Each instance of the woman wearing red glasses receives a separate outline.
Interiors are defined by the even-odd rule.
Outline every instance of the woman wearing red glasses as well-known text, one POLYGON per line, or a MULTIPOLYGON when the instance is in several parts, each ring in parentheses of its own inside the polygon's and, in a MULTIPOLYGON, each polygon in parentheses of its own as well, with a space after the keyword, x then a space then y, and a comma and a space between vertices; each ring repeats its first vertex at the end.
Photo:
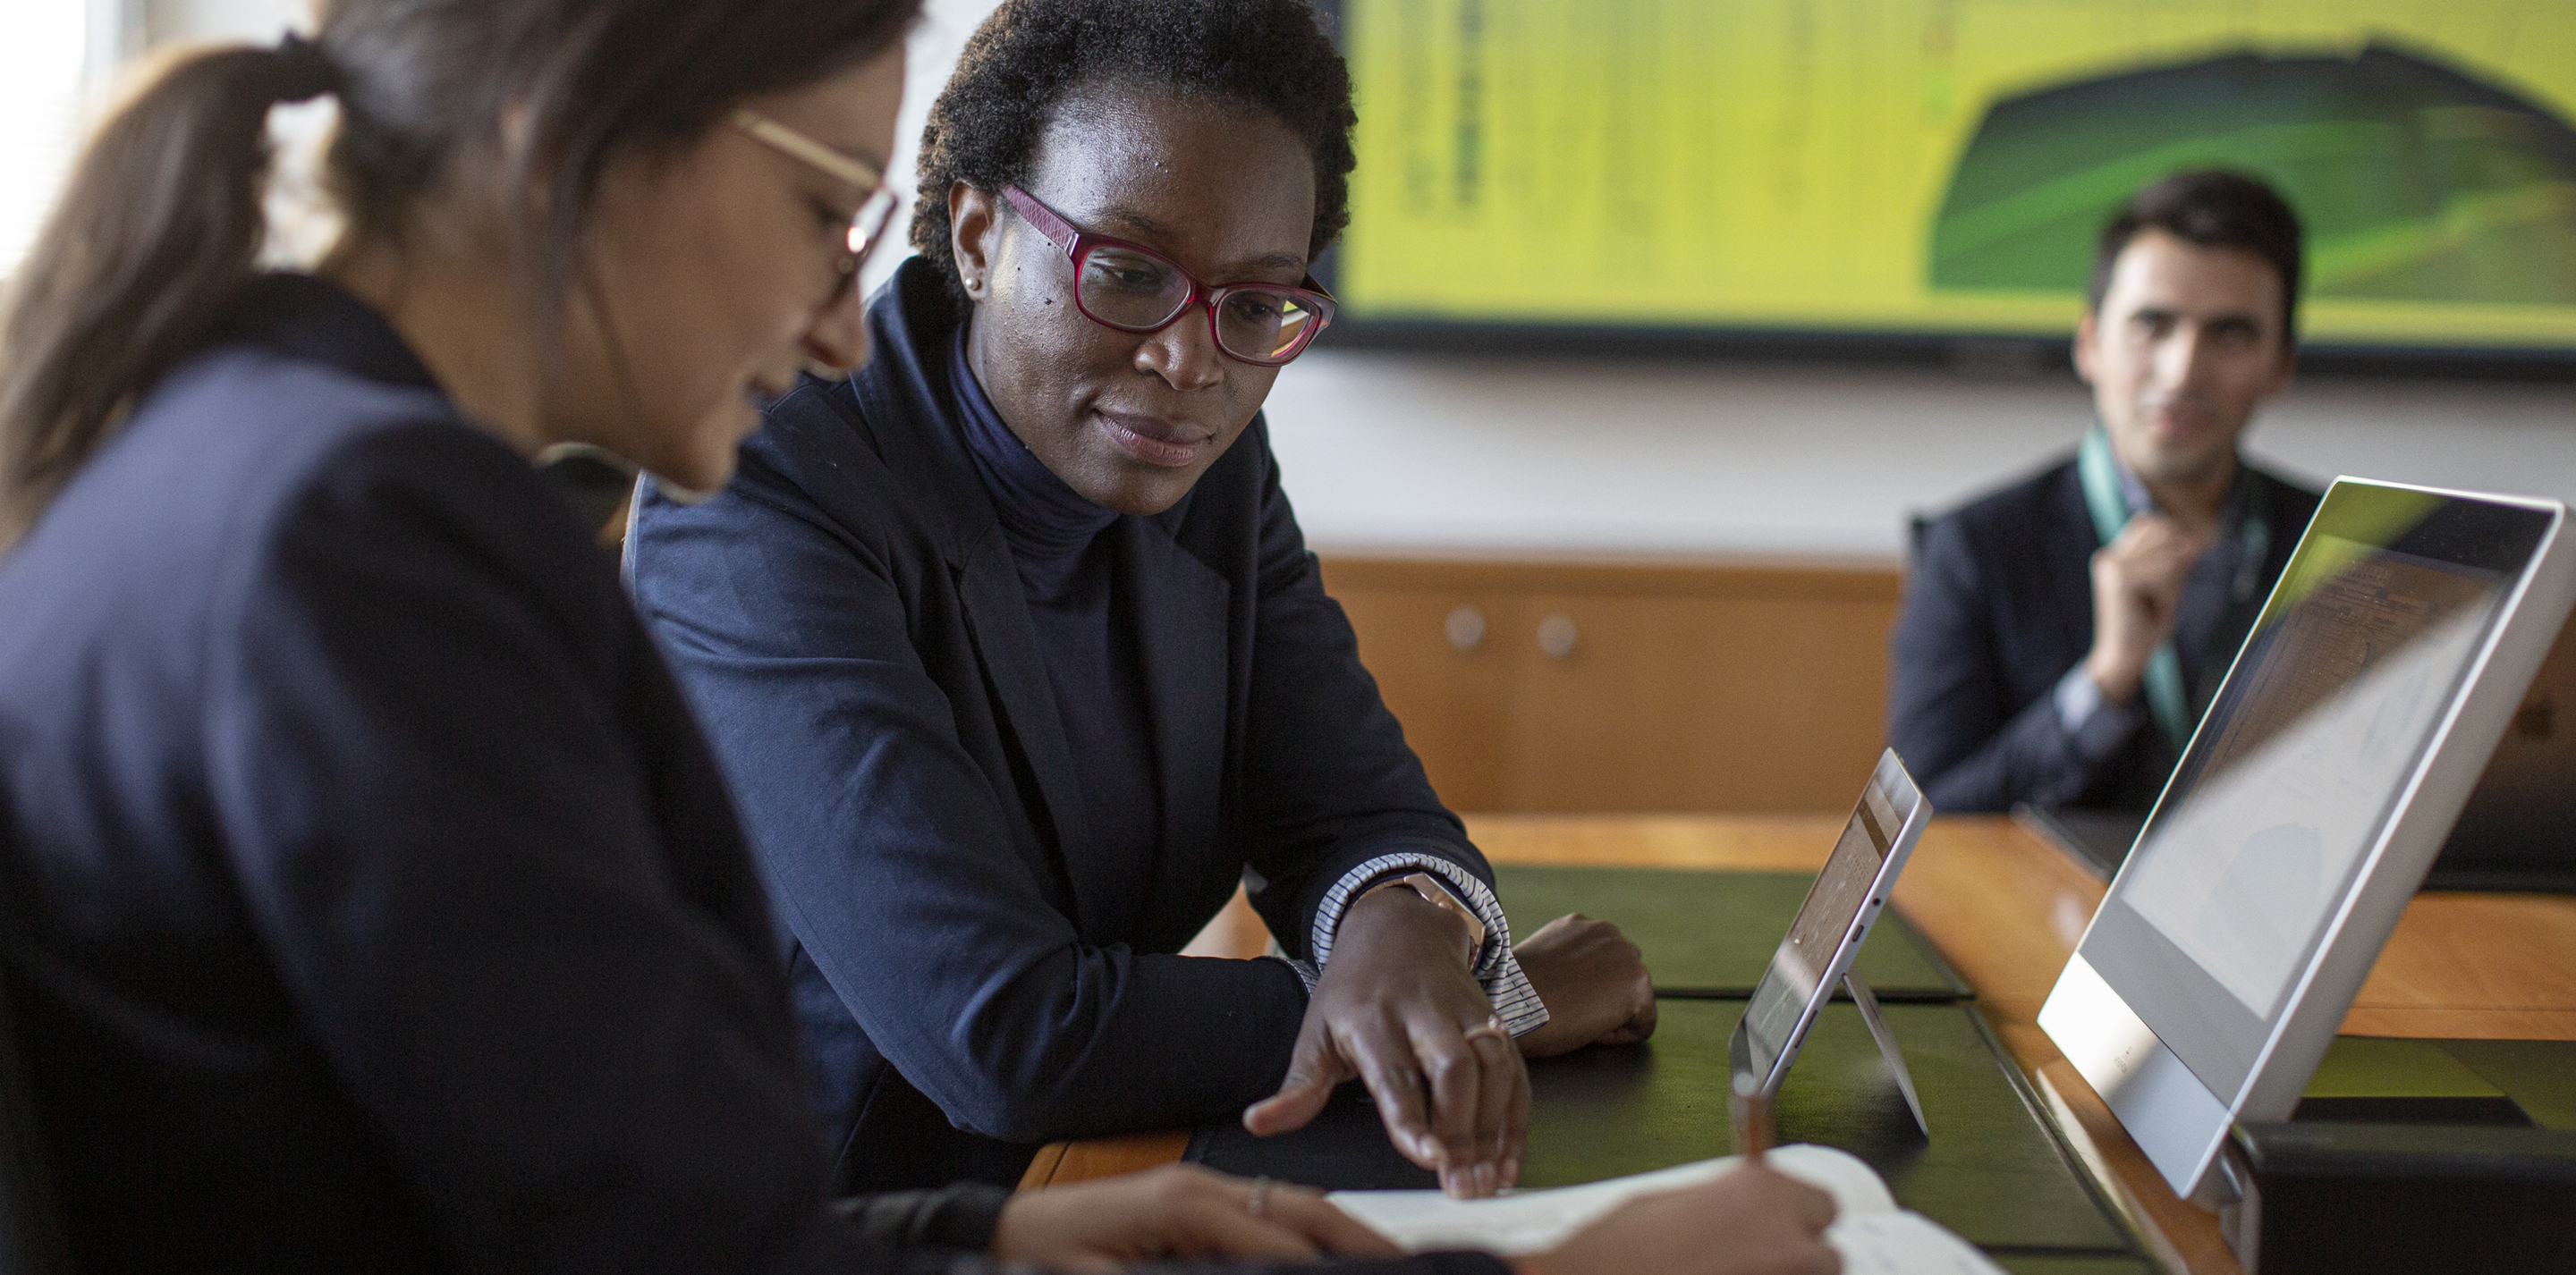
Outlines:
POLYGON ((1646 1036, 1654 1006, 1637 950, 1607 925, 1570 919, 1513 945, 1481 857, 1426 782, 1303 545, 1258 414, 1275 377, 1333 317, 1307 269, 1346 223, 1351 91, 1341 59, 1305 0, 1012 0, 978 32, 925 131, 917 248, 868 311, 879 360, 850 380, 809 380, 774 406, 728 495, 695 507, 648 495, 629 535, 633 581, 715 738, 772 881, 824 1107, 854 1188, 889 1169, 1013 1182, 1040 1141, 1241 1117, 1262 1134, 1305 1124, 1341 1079, 1366 1081, 1396 1147, 1458 1194, 1488 1194, 1515 1179, 1530 1094, 1521 1056, 1646 1036), (1243 881, 1288 959, 1247 963, 1176 955, 1243 881))

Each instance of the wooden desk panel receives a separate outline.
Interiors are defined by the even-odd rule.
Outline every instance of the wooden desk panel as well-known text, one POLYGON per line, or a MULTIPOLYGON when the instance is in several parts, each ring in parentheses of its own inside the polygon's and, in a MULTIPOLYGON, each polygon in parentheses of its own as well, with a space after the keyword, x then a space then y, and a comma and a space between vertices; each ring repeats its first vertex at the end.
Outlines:
POLYGON ((1181 1161, 1191 1140, 1188 1129, 1053 1143, 1043 1147, 1022 1176, 1021 1190, 1106 1178, 1181 1161))
POLYGON ((2342 1030, 2352 1034, 2528 1039, 2576 1039, 2576 901, 2566 897, 2442 892, 2422 894, 2409 906, 2382 957, 2358 995, 2342 1030))
MULTIPOLYGON (((1895 903, 1977 990, 1981 1011, 2056 1112, 2069 1137, 2099 1169, 2162 1261, 2197 1275, 2242 1275, 2211 1215, 2175 1198, 2105 1106, 2036 1025, 2036 1016, 2104 890, 2047 845, 2001 817, 1941 817, 1932 822, 1899 884, 1895 903)), ((2576 1039, 2576 898, 2435 892, 2411 904, 2342 1027, 2352 1035, 2576 1039)), ((1843 815, 1578 816, 1505 814, 1468 817, 1469 832, 1494 862, 1815 871, 1828 856, 1843 815)), ((1165 1134, 1049 1147, 1022 1185, 1081 1180, 1178 1158, 1186 1135, 1165 1134)), ((1239 913, 1220 918, 1192 949, 1208 955, 1258 955, 1264 932, 1238 897, 1239 913)))

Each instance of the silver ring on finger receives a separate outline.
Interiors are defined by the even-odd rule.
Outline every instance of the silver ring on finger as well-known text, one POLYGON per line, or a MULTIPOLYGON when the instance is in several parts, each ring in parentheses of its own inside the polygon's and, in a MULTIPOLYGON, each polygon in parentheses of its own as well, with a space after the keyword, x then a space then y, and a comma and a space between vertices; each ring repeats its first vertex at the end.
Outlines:
POLYGON ((1266 1205, 1266 1196, 1271 1180, 1264 1175, 1254 1179, 1245 1198, 1244 1207, 1247 1214, 1256 1219, 1264 1216, 1266 1205))
POLYGON ((1498 1015, 1490 1016, 1485 1023, 1471 1029, 1462 1034, 1462 1039, 1471 1042, 1481 1036, 1490 1036, 1508 1045, 1512 1040, 1510 1032, 1498 1015))

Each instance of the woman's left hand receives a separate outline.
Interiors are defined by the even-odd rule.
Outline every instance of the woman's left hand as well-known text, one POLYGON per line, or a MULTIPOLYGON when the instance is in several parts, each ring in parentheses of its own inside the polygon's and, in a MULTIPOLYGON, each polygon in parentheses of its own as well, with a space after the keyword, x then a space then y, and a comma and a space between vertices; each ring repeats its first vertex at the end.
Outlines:
POLYGON ((1651 1036, 1658 1021, 1652 979, 1637 945, 1622 934, 1616 925, 1574 913, 1555 919, 1514 946, 1515 956, 1549 1014, 1548 1022, 1518 1038, 1519 1050, 1528 1058, 1551 1057, 1593 1044, 1616 1045, 1639 1043, 1651 1036))
POLYGON ((1332 952, 1306 1013, 1286 1079, 1277 1094, 1245 1110, 1245 1126, 1263 1137, 1300 1128, 1321 1111, 1336 1085, 1357 1076, 1370 1090, 1392 1143, 1408 1160, 1439 1173, 1443 1190, 1454 1196, 1487 1196, 1515 1180, 1527 1133, 1530 1096, 1526 1065, 1468 967, 1468 931, 1463 921, 1406 889, 1378 889, 1360 896, 1342 916, 1332 952))

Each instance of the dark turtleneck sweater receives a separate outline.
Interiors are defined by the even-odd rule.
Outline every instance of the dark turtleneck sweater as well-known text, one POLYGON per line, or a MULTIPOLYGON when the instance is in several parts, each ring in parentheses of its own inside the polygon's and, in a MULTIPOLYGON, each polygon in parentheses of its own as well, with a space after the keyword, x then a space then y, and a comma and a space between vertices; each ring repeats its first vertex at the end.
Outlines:
POLYGON ((1128 609, 1112 606, 1118 583, 1112 539, 1103 535, 1121 516, 1074 491, 1014 434, 985 394, 966 356, 967 327, 961 326, 950 350, 950 377, 970 454, 992 504, 1018 573, 1057 708, 1088 805, 1089 823, 1107 844, 1155 847, 1161 822, 1161 805, 1144 684, 1128 609))

